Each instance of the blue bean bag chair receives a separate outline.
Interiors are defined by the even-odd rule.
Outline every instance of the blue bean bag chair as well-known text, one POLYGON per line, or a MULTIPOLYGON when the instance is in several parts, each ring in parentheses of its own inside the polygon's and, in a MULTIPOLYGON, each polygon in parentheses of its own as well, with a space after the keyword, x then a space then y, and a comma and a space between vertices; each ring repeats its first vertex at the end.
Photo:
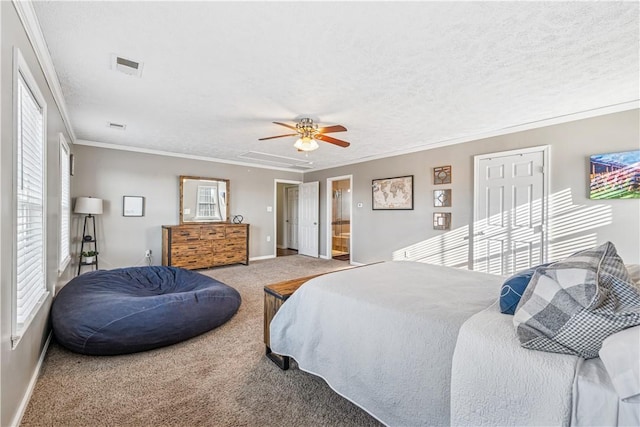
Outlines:
POLYGON ((114 355, 138 352, 169 345, 194 337, 225 323, 236 313, 241 303, 240 294, 234 289, 214 279, 196 272, 173 267, 150 266, 88 272, 71 280, 59 293, 54 300, 52 308, 52 328, 57 341, 65 347, 76 352, 91 355, 114 355))

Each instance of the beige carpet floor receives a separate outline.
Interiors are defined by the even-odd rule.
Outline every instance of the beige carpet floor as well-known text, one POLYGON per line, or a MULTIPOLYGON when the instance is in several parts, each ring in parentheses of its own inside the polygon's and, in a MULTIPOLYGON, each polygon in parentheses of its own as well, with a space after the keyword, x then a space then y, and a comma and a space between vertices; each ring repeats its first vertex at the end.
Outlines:
POLYGON ((295 365, 288 371, 283 371, 264 356, 263 331, 263 286, 274 282, 348 267, 347 262, 316 259, 297 255, 253 262, 248 266, 233 266, 201 271, 237 289, 243 298, 238 312, 229 322, 214 330, 176 345, 131 355, 95 357, 76 354, 65 349, 53 340, 50 346, 32 397, 22 421, 23 426, 333 426, 379 426, 378 422, 366 413, 331 390, 323 380, 299 370, 295 365))

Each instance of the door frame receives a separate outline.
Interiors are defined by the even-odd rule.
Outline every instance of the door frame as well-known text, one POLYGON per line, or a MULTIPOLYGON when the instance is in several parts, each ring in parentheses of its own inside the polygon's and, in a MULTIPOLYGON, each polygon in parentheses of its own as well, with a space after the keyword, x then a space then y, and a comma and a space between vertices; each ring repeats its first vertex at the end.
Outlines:
POLYGON ((332 259, 332 231, 331 227, 332 209, 332 183, 335 181, 349 180, 349 188, 351 189, 352 199, 349 218, 350 224, 350 229, 349 250, 351 263, 354 258, 353 253, 354 229, 353 224, 353 175, 346 175, 328 178, 326 180, 325 202, 326 208, 326 225, 327 223, 326 232, 326 251, 323 257, 325 259, 332 259))
POLYGON ((548 226, 550 175, 550 145, 543 145, 519 149, 483 154, 474 156, 473 189, 473 219, 470 236, 470 259, 469 261, 470 269, 473 270, 475 261, 475 226, 477 222, 477 211, 479 192, 477 176, 479 172, 479 165, 481 160, 525 154, 541 152, 543 156, 543 194, 542 199, 543 203, 542 210, 542 232, 543 236, 541 249, 543 262, 547 262, 548 246, 548 226))
MULTIPOLYGON (((274 181, 274 203, 275 211, 273 217, 274 224, 273 243, 273 257, 277 257, 278 218, 278 198, 283 197, 284 199, 284 194, 279 196, 278 191, 278 184, 286 184, 299 185, 303 183, 303 181, 293 180, 277 179, 277 177, 274 181)), ((285 226, 285 242, 287 237, 286 235, 288 232, 285 226)))

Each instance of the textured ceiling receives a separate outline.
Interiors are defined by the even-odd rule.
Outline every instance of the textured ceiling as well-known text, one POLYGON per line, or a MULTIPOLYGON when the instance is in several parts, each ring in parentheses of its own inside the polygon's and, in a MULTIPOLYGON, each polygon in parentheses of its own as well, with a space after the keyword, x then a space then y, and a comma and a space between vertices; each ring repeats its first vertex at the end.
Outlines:
POLYGON ((240 156, 251 151, 292 158, 318 169, 437 145, 529 123, 639 100, 639 2, 178 2, 91 2, 33 2, 63 91, 73 129, 78 140, 244 162, 263 162, 240 156), (295 152, 293 137, 260 142, 258 138, 289 132, 271 121, 290 121, 309 116, 324 125, 343 124, 349 131, 333 135, 351 142, 347 149, 320 142, 320 149, 308 154, 295 152), (141 79, 111 70, 109 61, 113 54, 145 63, 141 79), (125 131, 108 128, 108 121, 126 124, 125 131))

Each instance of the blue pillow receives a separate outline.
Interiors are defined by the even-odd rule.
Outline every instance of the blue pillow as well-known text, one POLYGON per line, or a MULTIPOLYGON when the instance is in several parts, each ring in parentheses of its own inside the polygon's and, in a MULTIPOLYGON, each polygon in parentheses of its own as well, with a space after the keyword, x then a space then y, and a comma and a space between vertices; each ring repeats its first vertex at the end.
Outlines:
POLYGON ((541 267, 545 267, 551 264, 543 264, 538 266, 523 270, 508 278, 503 284, 501 288, 500 299, 500 308, 502 313, 513 315, 518 304, 525 290, 536 270, 541 267))

